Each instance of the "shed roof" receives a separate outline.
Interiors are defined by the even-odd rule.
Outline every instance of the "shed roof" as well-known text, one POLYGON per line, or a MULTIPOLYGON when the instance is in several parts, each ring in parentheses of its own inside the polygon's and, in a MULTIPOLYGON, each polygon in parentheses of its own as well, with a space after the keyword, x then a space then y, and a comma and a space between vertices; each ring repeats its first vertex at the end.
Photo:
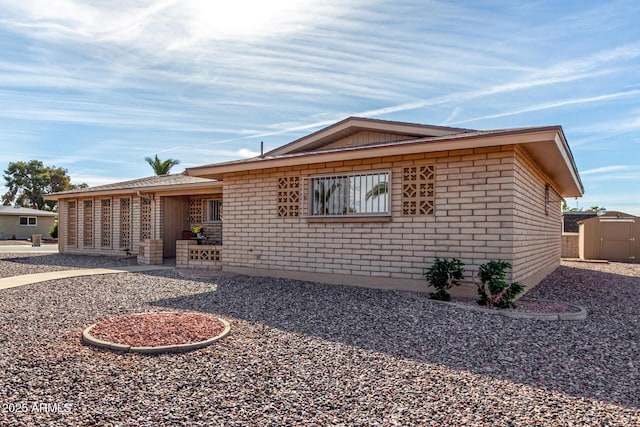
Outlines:
POLYGON ((36 209, 22 207, 8 206, 0 206, 0 215, 23 216, 57 216, 56 212, 40 210, 36 209))

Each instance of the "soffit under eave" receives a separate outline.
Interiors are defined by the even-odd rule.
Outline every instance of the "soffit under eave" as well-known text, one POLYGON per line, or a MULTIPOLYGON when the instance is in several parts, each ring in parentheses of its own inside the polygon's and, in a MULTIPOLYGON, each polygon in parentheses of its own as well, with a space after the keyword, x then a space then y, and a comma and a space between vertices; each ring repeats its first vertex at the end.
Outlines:
POLYGON ((541 141, 533 143, 522 144, 522 146, 529 154, 536 163, 550 179, 562 198, 573 197, 582 197, 584 193, 584 189, 570 152, 564 140, 556 135, 555 139, 541 141))

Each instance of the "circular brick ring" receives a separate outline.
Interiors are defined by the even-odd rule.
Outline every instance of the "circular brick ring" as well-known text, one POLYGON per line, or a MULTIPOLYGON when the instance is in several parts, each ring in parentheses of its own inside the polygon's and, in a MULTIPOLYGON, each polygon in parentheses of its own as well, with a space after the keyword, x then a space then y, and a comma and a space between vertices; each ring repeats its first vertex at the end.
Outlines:
POLYGON ((118 316, 87 327, 82 334, 83 343, 111 350, 149 354, 185 352, 205 347, 222 338, 230 332, 230 324, 225 320, 208 314, 192 312, 149 312, 118 316))

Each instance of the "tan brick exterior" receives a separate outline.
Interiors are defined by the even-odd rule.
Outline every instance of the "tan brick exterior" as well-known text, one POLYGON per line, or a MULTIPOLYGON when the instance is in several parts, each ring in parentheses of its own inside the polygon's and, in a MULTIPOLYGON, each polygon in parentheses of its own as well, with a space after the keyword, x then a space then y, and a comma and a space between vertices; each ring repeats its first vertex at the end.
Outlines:
POLYGON ((146 239, 139 243, 138 247, 137 260, 138 264, 147 265, 163 265, 163 241, 159 239, 146 239))
POLYGON ((513 280, 519 281, 528 286, 533 286, 560 265, 561 245, 562 213, 561 209, 562 199, 557 192, 549 183, 552 182, 549 177, 545 176, 523 149, 517 147, 515 153, 516 168, 513 214, 514 218, 513 237, 514 241, 513 270, 513 280))
MULTIPOLYGON (((129 230, 130 240, 129 245, 121 245, 121 212, 120 205, 122 197, 97 197, 95 198, 65 199, 60 200, 58 206, 60 220, 59 235, 59 250, 63 253, 68 253, 100 255, 125 256, 127 248, 131 254, 136 255, 141 241, 140 224, 140 197, 131 197, 130 220, 129 230), (90 245, 85 244, 85 202, 89 200, 92 201, 92 237, 90 245), (108 223, 103 224, 102 200, 111 200, 111 206, 109 214, 108 223), (69 212, 68 207, 70 201, 76 201, 76 225, 69 221, 69 212), (74 245, 69 244, 67 236, 70 227, 74 227, 77 234, 74 245), (109 230, 111 235, 110 245, 103 246, 103 233, 109 230)), ((161 238, 161 220, 162 216, 160 198, 154 198, 152 202, 152 238, 161 238)))
POLYGON ((560 209, 551 208, 545 214, 545 179, 523 151, 513 146, 498 147, 360 160, 228 174, 224 178, 225 211, 223 264, 226 269, 240 272, 295 277, 305 279, 411 289, 424 288, 423 273, 435 257, 460 258, 465 262, 469 281, 463 293, 476 294, 471 279, 479 265, 491 259, 504 259, 514 264, 513 278, 531 284, 537 279, 537 271, 553 268, 558 262, 560 254, 560 209), (277 216, 277 179, 283 176, 299 176, 303 179, 314 174, 376 170, 391 169, 391 217, 362 221, 355 219, 326 220, 315 218, 277 216), (401 173, 403 167, 422 164, 435 164, 436 182, 434 215, 403 216, 401 210, 401 173))
MULTIPOLYGON (((189 214, 190 225, 204 225, 208 235, 220 236, 224 246, 201 247, 201 253, 191 253, 193 241, 177 241, 177 266, 199 268, 217 268, 251 274, 261 274, 327 282, 402 289, 426 289, 423 274, 435 257, 462 259, 465 264, 467 280, 455 293, 475 296, 475 279, 479 265, 491 259, 502 259, 514 264, 511 278, 532 286, 558 265, 560 256, 561 199, 546 177, 523 149, 512 145, 332 162, 224 174, 224 219, 223 223, 204 223, 204 206, 200 210, 196 201, 221 198, 219 193, 191 196, 189 214), (379 217, 335 218, 306 217, 308 177, 319 174, 379 171, 390 171, 391 214, 379 217), (403 209, 403 173, 406 167, 432 165, 435 172, 434 207, 431 214, 409 215, 403 209), (278 187, 282 177, 298 177, 302 183, 300 216, 278 216, 278 187)), ((59 210, 63 225, 60 231, 60 250, 67 253, 123 255, 125 248, 121 244, 121 196, 112 196, 108 225, 111 229, 111 247, 102 246, 104 231, 102 201, 105 197, 93 199, 92 245, 84 246, 84 198, 76 199, 76 225, 69 224, 68 199, 60 201, 59 210), (65 237, 69 227, 75 227, 77 233, 76 244, 71 246, 65 237)), ((149 196, 151 201, 151 239, 141 240, 141 196, 131 196, 130 221, 130 251, 143 263, 161 263, 164 214, 160 196, 149 196)))
POLYGON ((222 254, 223 247, 214 245, 197 245, 195 241, 189 240, 180 240, 176 242, 177 247, 176 252, 176 268, 218 269, 222 269, 221 253, 222 254))

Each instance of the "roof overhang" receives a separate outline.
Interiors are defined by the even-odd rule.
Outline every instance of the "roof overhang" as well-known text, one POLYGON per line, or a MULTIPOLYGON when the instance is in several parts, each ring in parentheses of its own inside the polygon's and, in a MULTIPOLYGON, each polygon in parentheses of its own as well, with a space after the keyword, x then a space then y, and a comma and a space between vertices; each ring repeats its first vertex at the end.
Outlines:
POLYGON ((8 210, 0 210, 0 216, 22 216, 20 217, 28 216, 56 217, 59 214, 57 212, 49 211, 42 211, 38 210, 32 211, 21 211, 17 209, 14 211, 8 210))
POLYGON ((539 166, 549 177, 562 197, 579 197, 583 195, 584 189, 572 155, 560 126, 533 129, 497 131, 478 134, 473 132, 432 138, 420 139, 370 146, 344 148, 335 150, 299 153, 279 156, 249 159, 245 161, 195 167, 186 169, 187 175, 223 180, 224 174, 272 168, 295 166, 307 164, 373 158, 385 156, 405 155, 497 146, 518 145, 525 149, 539 166))
POLYGON ((189 195, 208 194, 213 189, 222 187, 223 183, 218 181, 211 181, 211 182, 159 185, 136 188, 106 189, 91 190, 91 188, 87 188, 86 191, 79 191, 55 193, 44 196, 45 200, 56 201, 62 199, 70 199, 91 197, 112 196, 143 195, 154 194, 161 196, 170 196, 189 195))

